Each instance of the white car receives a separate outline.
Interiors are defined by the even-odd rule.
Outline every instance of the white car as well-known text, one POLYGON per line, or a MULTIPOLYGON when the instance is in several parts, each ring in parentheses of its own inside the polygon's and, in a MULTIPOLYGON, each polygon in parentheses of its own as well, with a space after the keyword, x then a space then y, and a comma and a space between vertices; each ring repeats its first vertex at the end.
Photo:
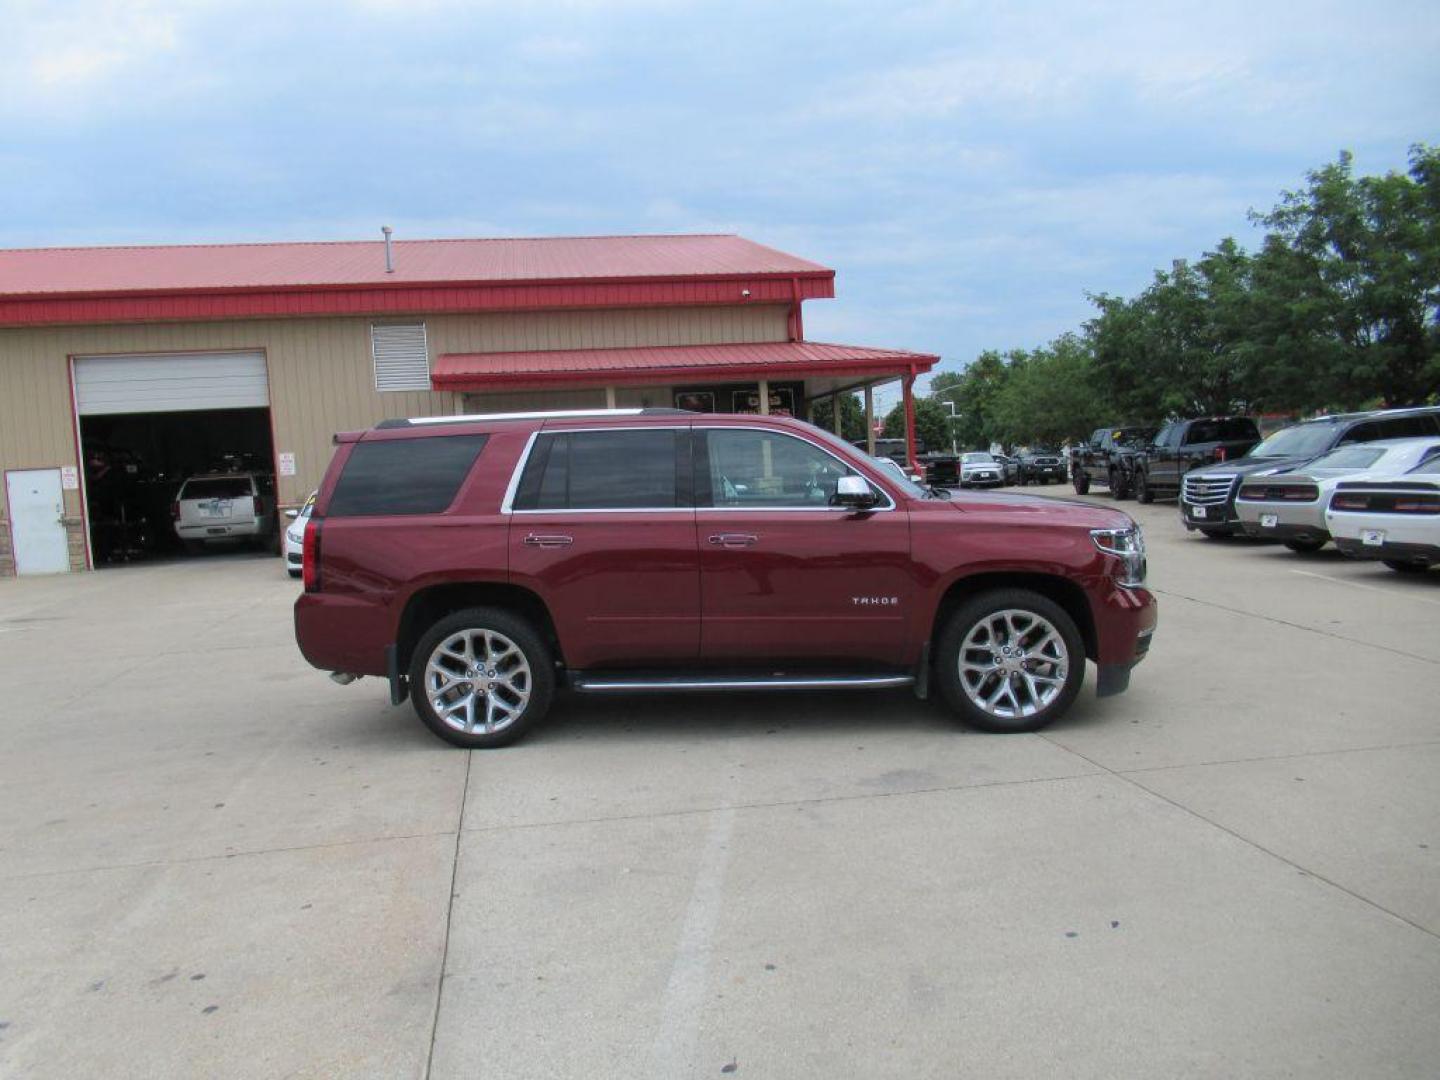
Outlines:
POLYGON ((172 504, 172 514, 175 532, 188 551, 197 552, 211 544, 242 540, 263 551, 273 543, 275 522, 273 484, 269 476, 256 473, 216 473, 190 477, 183 483, 172 504))
POLYGON ((879 466, 890 475, 918 486, 925 487, 924 478, 921 474, 909 470, 892 458, 876 455, 872 459, 879 466))
POLYGON ((1391 476, 1405 472, 1440 451, 1440 438, 1432 437, 1394 439, 1343 445, 1294 472, 1259 473, 1244 477, 1234 502, 1241 526, 1248 536, 1279 540, 1296 553, 1319 551, 1331 538, 1325 511, 1332 493, 1342 481, 1391 476))
POLYGON ((1002 486, 1004 482, 1004 466, 988 452, 971 452, 960 455, 960 487, 985 486, 1002 486))
POLYGON ((1329 530, 1341 552, 1356 558, 1382 560, 1390 569, 1400 572, 1422 572, 1440 562, 1440 453, 1398 477, 1342 481, 1331 495, 1325 516, 1329 530))
POLYGON ((286 510, 285 515, 288 520, 284 533, 282 544, 285 563, 288 574, 293 578, 298 578, 302 575, 304 535, 316 500, 316 492, 312 492, 300 510, 286 510))

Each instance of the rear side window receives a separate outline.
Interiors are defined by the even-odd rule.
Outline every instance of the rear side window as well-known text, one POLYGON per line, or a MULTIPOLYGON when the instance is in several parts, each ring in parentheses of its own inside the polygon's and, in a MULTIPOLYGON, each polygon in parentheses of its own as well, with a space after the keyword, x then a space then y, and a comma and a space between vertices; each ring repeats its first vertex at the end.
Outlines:
POLYGON ((1186 444, 1195 444, 1224 441, 1240 441, 1259 438, 1258 430, 1253 420, 1246 418, 1228 418, 1230 419, 1198 421, 1191 424, 1185 438, 1186 444))
POLYGON ((642 429, 541 434, 537 439, 521 479, 513 505, 516 510, 597 510, 668 509, 688 505, 679 479, 682 469, 677 457, 679 432, 674 429, 642 429))
POLYGON ((1380 433, 1377 438, 1394 438, 1421 437, 1435 434, 1437 430, 1435 417, 1429 413, 1378 421, 1377 426, 1380 433))
POLYGON ((449 507, 485 443, 487 435, 458 435, 452 436, 361 442, 353 448, 329 503, 329 516, 391 515, 440 513, 449 507))
POLYGON ((202 499, 248 497, 253 494, 252 483, 249 477, 225 477, 189 480, 184 486, 180 499, 202 499))

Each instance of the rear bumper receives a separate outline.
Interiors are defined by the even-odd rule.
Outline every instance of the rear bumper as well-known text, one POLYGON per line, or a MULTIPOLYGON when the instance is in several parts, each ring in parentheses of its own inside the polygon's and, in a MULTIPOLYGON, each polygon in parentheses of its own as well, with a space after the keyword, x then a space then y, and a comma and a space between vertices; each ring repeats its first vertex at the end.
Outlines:
POLYGON ((303 656, 311 665, 322 670, 381 676, 388 674, 386 648, 394 639, 394 630, 386 607, 347 596, 321 593, 303 593, 296 601, 294 612, 296 642, 303 656))
POLYGON ((1434 565, 1440 562, 1440 545, 1388 541, 1380 545, 1367 545, 1354 538, 1336 538, 1335 542, 1338 549, 1347 556, 1369 560, 1381 559, 1434 565))
POLYGON ((1032 466, 1022 470, 1022 475, 1028 478, 1040 478, 1064 480, 1068 474, 1066 469, 1061 466, 1048 466, 1038 467, 1032 466))
POLYGON ((264 519, 254 519, 249 521, 191 525, 175 524, 175 532, 180 539, 201 541, 240 538, 251 538, 265 534, 264 519))
POLYGON ((1303 524, 1282 523, 1266 528, 1257 522, 1245 521, 1241 523, 1245 535, 1253 538, 1270 539, 1282 541, 1293 540, 1324 542, 1331 538, 1325 529, 1303 524))

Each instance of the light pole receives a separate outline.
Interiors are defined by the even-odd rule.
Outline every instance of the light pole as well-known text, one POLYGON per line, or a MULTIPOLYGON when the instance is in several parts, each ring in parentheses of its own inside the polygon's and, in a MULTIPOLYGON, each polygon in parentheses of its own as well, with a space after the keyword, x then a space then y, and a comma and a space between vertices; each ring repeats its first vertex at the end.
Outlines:
POLYGON ((952 438, 952 454, 958 455, 958 449, 955 436, 954 422, 958 419, 955 402, 945 399, 939 402, 949 410, 950 429, 952 438))

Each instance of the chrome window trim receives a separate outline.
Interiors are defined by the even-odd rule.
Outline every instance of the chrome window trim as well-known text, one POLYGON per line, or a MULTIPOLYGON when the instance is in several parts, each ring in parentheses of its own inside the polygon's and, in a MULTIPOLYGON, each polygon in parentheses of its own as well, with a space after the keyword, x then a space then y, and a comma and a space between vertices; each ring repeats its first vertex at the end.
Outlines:
POLYGON ((671 430, 696 432, 720 430, 758 431, 791 438, 815 448, 866 480, 869 485, 885 496, 888 505, 871 508, 867 513, 886 513, 895 511, 899 506, 893 495, 883 486, 820 444, 792 433, 771 428, 748 425, 697 425, 689 423, 682 425, 658 424, 617 426, 543 427, 531 433, 507 485, 499 512, 508 515, 652 513, 695 514, 704 511, 731 513, 735 512, 856 514, 855 510, 845 507, 795 507, 789 506, 755 507, 736 506, 722 507, 687 507, 544 509, 514 509, 513 503, 522 476, 540 434, 564 434, 582 432, 671 430))

